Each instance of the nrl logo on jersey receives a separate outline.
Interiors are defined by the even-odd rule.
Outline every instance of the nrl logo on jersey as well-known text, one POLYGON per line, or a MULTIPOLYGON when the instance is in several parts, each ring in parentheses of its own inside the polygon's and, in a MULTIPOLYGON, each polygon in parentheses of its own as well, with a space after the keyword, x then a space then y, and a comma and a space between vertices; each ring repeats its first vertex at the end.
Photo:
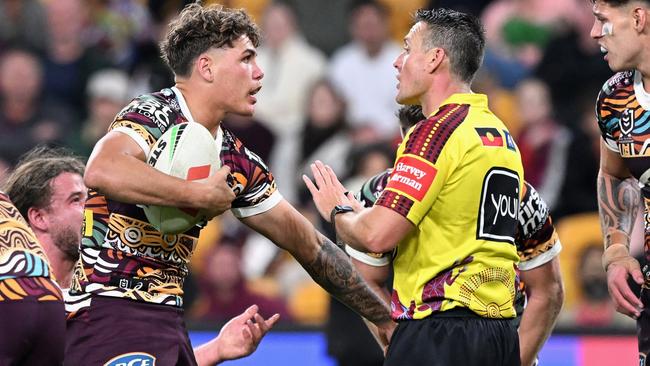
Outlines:
POLYGON ((622 113, 619 122, 619 127, 622 135, 625 136, 630 136, 634 126, 634 114, 631 110, 626 108, 622 113))
POLYGON ((647 148, 647 140, 640 153, 637 153, 634 146, 634 140, 632 136, 632 132, 634 127, 634 111, 627 108, 621 113, 619 120, 619 130, 621 134, 618 140, 619 151, 622 157, 631 157, 639 155, 644 155, 644 152, 647 148))

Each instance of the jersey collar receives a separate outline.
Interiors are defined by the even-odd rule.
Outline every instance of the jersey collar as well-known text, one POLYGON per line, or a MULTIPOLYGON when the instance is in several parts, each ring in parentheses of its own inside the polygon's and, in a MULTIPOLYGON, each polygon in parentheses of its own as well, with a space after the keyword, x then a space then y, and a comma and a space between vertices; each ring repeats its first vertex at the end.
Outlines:
MULTIPOLYGON (((440 107, 450 104, 465 104, 469 105, 473 107, 481 107, 488 108, 488 100, 486 94, 472 93, 455 93, 450 96, 441 103, 440 107)), ((431 115, 432 116, 439 111, 435 110, 431 115)))
POLYGON ((634 90, 636 98, 641 107, 646 110, 650 110, 650 95, 645 89, 643 83, 642 74, 637 70, 635 70, 634 77, 634 90))
MULTIPOLYGON (((179 104, 182 114, 187 118, 188 122, 196 123, 182 94, 175 86, 170 89, 174 92, 179 104)), ((217 135, 216 133, 215 139, 217 146, 221 147, 223 140, 223 132, 220 125, 217 130, 217 135)))

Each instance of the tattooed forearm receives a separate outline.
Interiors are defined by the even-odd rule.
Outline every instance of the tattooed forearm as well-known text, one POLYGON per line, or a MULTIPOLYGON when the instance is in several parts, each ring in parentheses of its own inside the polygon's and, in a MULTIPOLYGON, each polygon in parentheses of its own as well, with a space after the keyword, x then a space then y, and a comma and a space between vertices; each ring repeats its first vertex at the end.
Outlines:
POLYGON ((304 267, 314 280, 335 297, 367 319, 375 323, 390 320, 390 310, 380 297, 373 292, 354 268, 353 264, 340 248, 323 236, 318 234, 321 244, 315 259, 309 263, 303 263, 304 267))
POLYGON ((629 178, 622 180, 601 171, 598 177, 598 185, 597 183, 599 212, 602 232, 606 249, 613 244, 623 244, 629 248, 629 236, 632 230, 640 204, 640 191, 637 183, 635 179, 629 178))

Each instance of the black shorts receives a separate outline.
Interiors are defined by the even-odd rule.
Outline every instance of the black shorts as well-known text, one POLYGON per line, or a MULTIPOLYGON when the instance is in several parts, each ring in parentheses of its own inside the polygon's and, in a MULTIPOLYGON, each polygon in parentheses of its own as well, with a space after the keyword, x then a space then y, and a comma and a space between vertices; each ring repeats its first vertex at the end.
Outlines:
POLYGON ((74 318, 68 320, 65 351, 65 365, 106 365, 111 366, 129 364, 143 364, 160 366, 177 365, 197 365, 183 319, 183 310, 170 306, 145 303, 122 299, 96 296, 92 298, 89 308, 80 310, 74 318))
POLYGON ((399 322, 391 341, 385 361, 384 366, 515 366, 520 365, 519 339, 514 320, 482 318, 468 310, 462 309, 448 311, 419 320, 408 320, 399 322))
POLYGON ((52 301, 38 301, 34 299, 25 299, 16 301, 0 301, 0 365, 61 365, 63 362, 65 338, 65 312, 63 302, 58 300, 52 301))

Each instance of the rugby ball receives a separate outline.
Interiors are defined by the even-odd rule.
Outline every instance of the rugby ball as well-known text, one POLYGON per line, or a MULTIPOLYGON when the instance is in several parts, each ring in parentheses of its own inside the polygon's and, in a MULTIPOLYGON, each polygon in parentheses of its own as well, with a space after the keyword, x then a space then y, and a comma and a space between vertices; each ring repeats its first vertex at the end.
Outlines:
MULTIPOLYGON (((190 122, 175 125, 168 129, 154 144, 147 157, 147 163, 163 173, 187 180, 201 181, 213 175, 220 168, 221 132, 220 128, 217 139, 200 123, 190 122)), ((163 234, 177 234, 187 231, 206 218, 196 209, 148 205, 142 207, 150 224, 163 234)))

